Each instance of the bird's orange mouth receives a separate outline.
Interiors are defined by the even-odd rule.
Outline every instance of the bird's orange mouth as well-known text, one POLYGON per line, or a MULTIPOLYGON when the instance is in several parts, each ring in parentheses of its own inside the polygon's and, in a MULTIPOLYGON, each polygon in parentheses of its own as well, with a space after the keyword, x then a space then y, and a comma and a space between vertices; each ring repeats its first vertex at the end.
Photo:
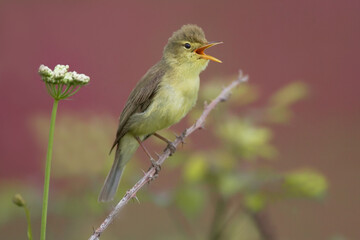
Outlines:
POLYGON ((204 51, 206 49, 219 44, 221 44, 224 42, 211 42, 213 43, 209 43, 201 47, 194 50, 194 52, 198 54, 201 58, 214 61, 220 63, 222 63, 222 61, 212 56, 208 55, 205 54, 204 51))

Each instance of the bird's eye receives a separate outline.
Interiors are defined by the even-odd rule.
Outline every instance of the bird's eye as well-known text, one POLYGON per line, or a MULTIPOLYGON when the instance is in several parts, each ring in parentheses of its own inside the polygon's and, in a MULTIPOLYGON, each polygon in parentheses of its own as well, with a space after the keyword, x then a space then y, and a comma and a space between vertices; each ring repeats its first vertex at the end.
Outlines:
POLYGON ((190 43, 185 43, 184 46, 186 49, 190 49, 191 47, 190 43))

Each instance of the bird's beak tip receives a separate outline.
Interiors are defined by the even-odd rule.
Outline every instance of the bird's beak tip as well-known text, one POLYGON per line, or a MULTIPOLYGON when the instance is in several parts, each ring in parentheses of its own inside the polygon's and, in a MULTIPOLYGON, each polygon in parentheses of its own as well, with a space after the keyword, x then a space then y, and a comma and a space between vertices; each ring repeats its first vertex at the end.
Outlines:
POLYGON ((209 55, 206 55, 204 52, 204 50, 213 46, 224 43, 222 42, 210 42, 205 45, 201 47, 194 50, 194 52, 200 55, 201 57, 201 58, 214 61, 220 63, 222 63, 222 61, 216 58, 209 55))

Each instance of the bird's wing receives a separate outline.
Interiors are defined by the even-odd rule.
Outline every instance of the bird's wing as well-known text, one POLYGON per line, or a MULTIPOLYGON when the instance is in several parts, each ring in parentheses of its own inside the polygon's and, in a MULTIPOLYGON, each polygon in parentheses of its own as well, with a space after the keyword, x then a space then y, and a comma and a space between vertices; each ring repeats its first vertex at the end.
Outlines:
POLYGON ((131 116, 135 113, 141 112, 145 111, 150 104, 153 98, 156 94, 161 80, 165 72, 164 62, 163 64, 162 61, 152 67, 137 84, 131 93, 120 116, 119 125, 114 143, 113 144, 110 151, 118 144, 120 140, 128 131, 128 121, 131 116))

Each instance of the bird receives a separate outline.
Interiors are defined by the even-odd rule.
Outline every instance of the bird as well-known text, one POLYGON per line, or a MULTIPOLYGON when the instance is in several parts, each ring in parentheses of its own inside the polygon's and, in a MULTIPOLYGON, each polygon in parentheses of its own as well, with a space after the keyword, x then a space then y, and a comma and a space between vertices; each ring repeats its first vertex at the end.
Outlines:
POLYGON ((205 37, 204 31, 199 26, 192 24, 184 25, 172 34, 163 50, 163 55, 159 62, 150 68, 137 84, 130 94, 121 114, 119 120, 119 124, 115 139, 110 151, 116 148, 114 160, 110 171, 107 176, 98 198, 99 202, 105 202, 113 200, 118 188, 122 173, 126 165, 140 145, 155 166, 156 163, 142 143, 146 139, 151 136, 156 136, 170 145, 171 142, 157 133, 160 130, 165 129, 178 122, 187 115, 196 103, 200 84, 199 74, 206 69, 210 60, 221 63, 220 60, 212 56, 205 54, 204 50, 211 47, 219 44, 223 42, 208 42, 205 37))

